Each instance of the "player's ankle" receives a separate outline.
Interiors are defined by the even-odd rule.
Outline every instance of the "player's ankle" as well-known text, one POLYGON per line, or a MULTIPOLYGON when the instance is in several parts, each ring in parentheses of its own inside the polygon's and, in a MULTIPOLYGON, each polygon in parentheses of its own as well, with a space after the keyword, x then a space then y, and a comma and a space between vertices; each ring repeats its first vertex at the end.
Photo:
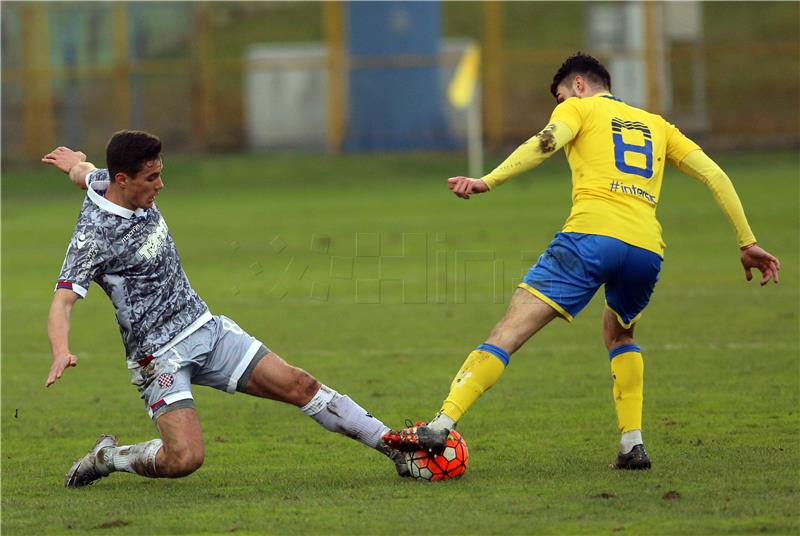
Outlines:
POLYGON ((95 467, 101 475, 106 476, 112 472, 116 471, 113 464, 113 458, 116 448, 112 446, 108 446, 101 449, 97 454, 95 461, 95 467))
POLYGON ((635 429, 637 430, 632 430, 622 433, 620 441, 620 448, 619 452, 622 454, 626 454, 631 451, 634 446, 641 444, 643 444, 642 434, 640 429, 635 429))
POLYGON ((435 431, 444 430, 450 430, 454 429, 457 423, 451 418, 443 413, 440 412, 434 417, 428 425, 428 427, 435 431))

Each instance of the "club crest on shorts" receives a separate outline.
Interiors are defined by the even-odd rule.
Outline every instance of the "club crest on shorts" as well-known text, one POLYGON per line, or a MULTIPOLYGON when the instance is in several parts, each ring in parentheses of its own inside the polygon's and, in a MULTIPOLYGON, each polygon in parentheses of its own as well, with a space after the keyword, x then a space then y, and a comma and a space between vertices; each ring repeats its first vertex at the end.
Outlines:
POLYGON ((166 388, 171 387, 174 382, 174 375, 167 373, 162 373, 158 379, 158 383, 161 387, 166 388))

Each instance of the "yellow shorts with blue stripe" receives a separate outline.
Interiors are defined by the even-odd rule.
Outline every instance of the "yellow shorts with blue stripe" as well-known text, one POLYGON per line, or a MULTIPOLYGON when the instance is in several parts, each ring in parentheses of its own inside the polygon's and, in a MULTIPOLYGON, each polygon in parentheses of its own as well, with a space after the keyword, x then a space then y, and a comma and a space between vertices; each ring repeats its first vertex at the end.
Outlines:
POLYGON ((662 259, 658 254, 629 244, 612 237, 580 233, 560 232, 528 272, 519 286, 527 290, 549 304, 565 318, 570 321, 587 305, 600 286, 605 285, 606 305, 616 316, 623 327, 629 327, 638 320, 647 305, 658 280, 662 259))

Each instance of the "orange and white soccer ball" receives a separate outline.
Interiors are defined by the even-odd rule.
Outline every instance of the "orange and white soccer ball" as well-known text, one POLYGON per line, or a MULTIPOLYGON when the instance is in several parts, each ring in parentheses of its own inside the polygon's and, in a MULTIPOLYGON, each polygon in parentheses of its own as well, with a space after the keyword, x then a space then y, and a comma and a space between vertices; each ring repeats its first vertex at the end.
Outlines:
POLYGON ((455 431, 451 431, 448 436, 444 451, 438 455, 422 450, 407 454, 407 463, 412 477, 419 480, 433 481, 446 480, 460 477, 466 471, 469 457, 467 444, 459 433, 455 431))

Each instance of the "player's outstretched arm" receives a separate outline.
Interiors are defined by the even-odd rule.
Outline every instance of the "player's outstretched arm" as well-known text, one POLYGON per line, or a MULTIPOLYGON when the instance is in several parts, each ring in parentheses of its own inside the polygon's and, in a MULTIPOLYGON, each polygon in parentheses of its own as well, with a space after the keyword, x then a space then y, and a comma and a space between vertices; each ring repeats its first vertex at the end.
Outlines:
POLYGON ((448 187, 457 196, 464 199, 469 199, 471 194, 477 194, 486 192, 503 183, 515 175, 534 168, 573 139, 574 133, 564 122, 556 120, 551 122, 543 129, 520 146, 490 173, 480 179, 459 176, 448 178, 448 187))
POLYGON ((741 262, 745 271, 747 281, 753 280, 752 269, 755 268, 761 272, 761 279, 760 283, 763 287, 772 279, 776 285, 779 281, 780 260, 756 244, 753 244, 742 249, 741 256, 741 262))
POLYGON ((91 162, 86 162, 86 155, 79 151, 75 151, 63 146, 55 149, 43 157, 41 161, 46 164, 51 165, 68 175, 71 181, 77 186, 82 189, 88 189, 85 180, 87 175, 96 168, 91 162))
POLYGON ((741 261, 748 281, 752 280, 752 268, 758 269, 762 273, 761 286, 765 285, 771 279, 777 284, 780 265, 778 258, 772 255, 758 245, 747 221, 742 205, 733 185, 725 172, 709 157, 701 150, 695 150, 684 157, 678 166, 681 171, 703 182, 712 193, 717 204, 729 220, 737 235, 737 241, 741 251, 741 261))
POLYGON ((75 292, 65 289, 58 289, 54 294, 48 318, 48 334, 53 360, 46 382, 45 387, 48 387, 63 375, 64 370, 68 367, 73 367, 77 365, 77 357, 70 352, 68 342, 68 337, 70 325, 70 316, 72 307, 79 297, 75 292))

